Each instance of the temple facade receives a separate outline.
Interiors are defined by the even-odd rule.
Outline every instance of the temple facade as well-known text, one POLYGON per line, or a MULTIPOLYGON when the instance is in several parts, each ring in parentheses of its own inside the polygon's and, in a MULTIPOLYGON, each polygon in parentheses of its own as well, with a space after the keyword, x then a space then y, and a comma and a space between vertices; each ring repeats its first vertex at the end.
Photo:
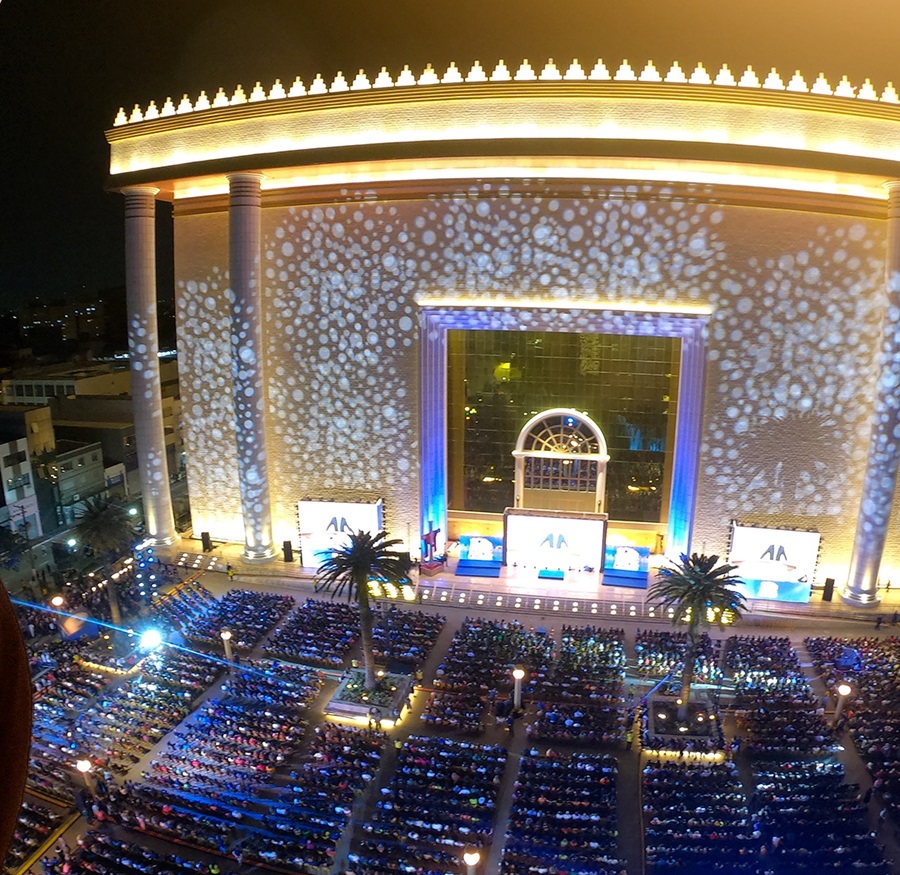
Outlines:
POLYGON ((480 64, 468 67, 303 80, 120 111, 110 131, 110 186, 124 195, 132 365, 143 381, 137 431, 148 528, 160 544, 174 537, 161 418, 155 317, 154 206, 158 199, 174 203, 178 352, 190 497, 195 530, 244 544, 246 557, 264 562, 302 534, 299 501, 383 502, 385 527, 419 555, 422 534, 438 532, 436 552, 464 521, 485 520, 510 496, 516 433, 540 408, 579 408, 599 423, 609 447, 606 509, 612 525, 654 536, 669 556, 690 550, 728 555, 731 523, 821 533, 816 582, 833 577, 850 603, 876 604, 878 579, 900 573, 900 524, 890 516, 897 485, 900 388, 900 104, 892 86, 788 76, 673 66, 480 64))

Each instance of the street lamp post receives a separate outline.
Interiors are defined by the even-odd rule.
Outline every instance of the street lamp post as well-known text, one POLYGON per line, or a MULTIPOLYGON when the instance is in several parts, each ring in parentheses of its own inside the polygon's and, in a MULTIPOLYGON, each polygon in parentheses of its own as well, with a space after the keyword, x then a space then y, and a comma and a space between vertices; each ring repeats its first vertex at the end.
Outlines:
POLYGON ((838 698, 832 723, 832 726, 836 726, 840 718, 847 699, 853 691, 851 686, 846 683, 842 683, 837 686, 838 698))
POLYGON ((516 710, 520 710, 522 706, 522 681, 525 676, 525 670, 520 664, 513 669, 512 675, 514 680, 514 707, 516 710))
POLYGON ((230 663, 233 662, 233 654, 231 642, 232 634, 228 629, 221 631, 220 636, 223 642, 224 646, 225 659, 230 663))
POLYGON ((28 519, 24 505, 12 505, 10 510, 17 510, 21 515, 20 527, 28 544, 28 548, 30 571, 30 584, 33 595, 35 599, 40 599, 42 596, 41 588, 37 578, 34 550, 34 546, 29 531, 31 525, 28 519))
POLYGON ((76 768, 82 775, 87 789, 93 796, 95 792, 95 787, 93 777, 91 773, 91 764, 89 760, 85 759, 77 760, 76 768))
POLYGON ((462 855, 463 861, 466 866, 466 875, 476 875, 476 868, 481 860, 481 851, 473 846, 469 845, 465 847, 462 855))

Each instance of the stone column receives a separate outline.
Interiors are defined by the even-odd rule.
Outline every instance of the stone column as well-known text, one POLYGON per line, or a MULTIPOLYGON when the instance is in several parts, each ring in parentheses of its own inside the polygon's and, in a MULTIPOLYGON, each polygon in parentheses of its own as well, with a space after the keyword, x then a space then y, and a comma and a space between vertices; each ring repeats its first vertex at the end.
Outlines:
POLYGON ((885 307, 879 363, 880 367, 865 476, 848 579, 841 595, 844 601, 856 605, 873 606, 878 604, 877 581, 897 482, 900 441, 900 180, 887 183, 888 192, 887 243, 885 258, 885 307))
POLYGON ((149 187, 125 188, 126 295, 136 443, 147 535, 155 545, 170 545, 176 540, 176 535, 169 482, 161 393, 156 282, 155 199, 158 189, 149 187))
POLYGON ((230 193, 229 226, 230 250, 230 274, 232 294, 231 330, 233 388, 238 464, 245 538, 245 559, 264 560, 274 557, 265 426, 265 384, 263 366, 264 351, 262 334, 261 267, 261 174, 239 173, 229 175, 230 193))

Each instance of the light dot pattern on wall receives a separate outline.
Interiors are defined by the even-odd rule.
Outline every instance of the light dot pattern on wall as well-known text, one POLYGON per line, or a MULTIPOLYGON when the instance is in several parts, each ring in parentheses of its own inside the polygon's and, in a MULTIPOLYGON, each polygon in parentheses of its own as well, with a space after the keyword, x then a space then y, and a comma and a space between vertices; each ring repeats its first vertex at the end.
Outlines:
POLYGON ((883 235, 860 222, 844 221, 838 223, 809 225, 809 237, 790 249, 773 247, 768 257, 749 256, 744 263, 734 262, 711 300, 716 311, 710 326, 710 371, 717 375, 703 447, 704 473, 710 481, 704 494, 726 515, 843 516, 856 513, 855 490, 847 486, 861 475, 867 451, 860 437, 867 433, 872 409, 859 399, 871 396, 877 373, 873 342, 883 309, 883 297, 872 292, 879 287, 883 268, 883 235))
MULTIPOLYGON (((178 283, 177 307, 179 371, 183 415, 188 426, 185 430, 185 446, 193 516, 197 530, 217 531, 216 519, 222 509, 228 509, 230 518, 240 518, 241 499, 238 481, 232 381, 229 364, 231 353, 229 304, 225 292, 229 284, 228 274, 214 268, 204 278, 178 283)), ((219 520, 218 536, 243 540, 242 527, 223 530, 219 520)))
MULTIPOLYGON (((587 330, 578 306, 710 306, 707 386, 694 543, 722 551, 727 545, 727 514, 741 513, 768 524, 802 524, 822 529, 824 550, 833 544, 847 550, 846 513, 855 513, 845 496, 859 493, 835 483, 861 483, 876 370, 874 350, 881 307, 882 224, 851 218, 717 205, 705 189, 688 198, 651 186, 583 186, 576 193, 548 194, 544 185, 489 183, 425 200, 379 203, 369 191, 342 191, 336 204, 263 209, 263 271, 270 454, 278 468, 271 485, 276 522, 287 538, 297 523, 291 512, 297 498, 385 498, 388 527, 399 537, 418 526, 417 461, 418 308, 458 296, 473 304, 468 315, 476 328, 480 303, 505 309, 515 329, 587 330)), ((192 277, 210 274, 209 247, 184 262, 192 277)), ((203 296, 196 282, 186 294, 201 311, 203 296)), ((217 380, 224 364, 205 360, 217 380)), ((233 458, 233 449, 224 446, 219 458, 233 458)))

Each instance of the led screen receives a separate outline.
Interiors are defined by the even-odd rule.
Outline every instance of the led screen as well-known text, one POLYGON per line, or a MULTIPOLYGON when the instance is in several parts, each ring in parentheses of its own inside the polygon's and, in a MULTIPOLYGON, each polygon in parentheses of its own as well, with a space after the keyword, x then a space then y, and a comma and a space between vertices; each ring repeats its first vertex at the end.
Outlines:
POLYGON ((334 549, 347 543, 349 534, 364 530, 373 534, 383 530, 383 504, 381 500, 374 503, 358 503, 303 500, 298 503, 298 512, 302 561, 306 567, 316 567, 329 557, 334 549))
POLYGON ((734 524, 729 562, 737 566, 735 573, 743 581, 739 589, 747 598, 797 602, 809 602, 818 556, 821 533, 745 526, 734 524))
POLYGON ((606 519, 600 516, 589 518, 574 518, 564 514, 554 515, 547 512, 537 515, 507 512, 505 519, 505 548, 506 564, 536 568, 540 570, 561 570, 603 567, 606 519))

